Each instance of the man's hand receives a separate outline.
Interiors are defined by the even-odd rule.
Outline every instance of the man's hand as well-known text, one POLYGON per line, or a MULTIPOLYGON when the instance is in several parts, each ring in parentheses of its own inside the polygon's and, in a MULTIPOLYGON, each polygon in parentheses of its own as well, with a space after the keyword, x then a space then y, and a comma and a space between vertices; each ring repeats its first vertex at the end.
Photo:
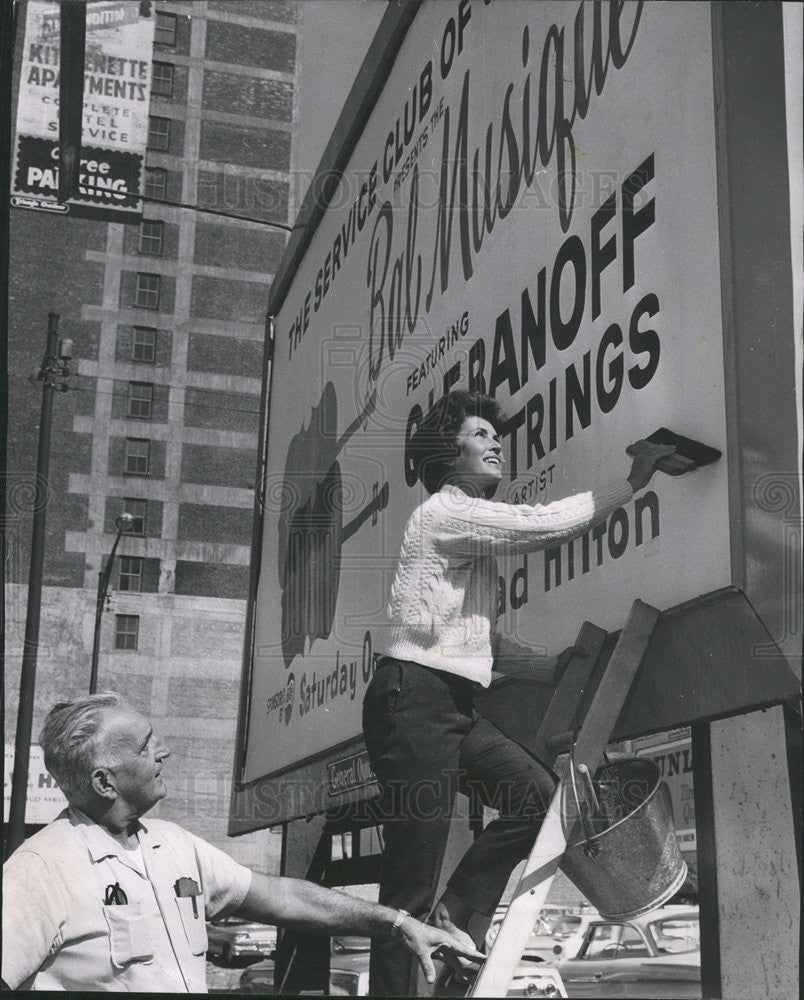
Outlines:
MULTIPOLYGON (((387 939, 400 915, 398 910, 350 896, 341 892, 321 887, 305 880, 265 875, 255 872, 246 897, 235 913, 252 920, 291 928, 314 934, 358 934, 387 939)), ((470 960, 481 960, 485 957, 476 948, 470 936, 457 928, 447 929, 426 925, 407 915, 393 932, 399 935, 401 941, 419 960, 428 982, 433 982, 435 975, 432 952, 442 947, 470 960)))
POLYGON ((676 451, 672 445, 658 445, 645 440, 641 440, 627 449, 628 453, 633 455, 633 461, 630 473, 627 478, 635 493, 646 487, 656 469, 656 463, 663 458, 670 456, 676 451))
POLYGON ((431 953, 442 947, 469 960, 481 961, 486 957, 477 948, 469 935, 460 930, 449 931, 422 923, 408 915, 399 926, 398 932, 404 944, 417 958, 421 966, 427 982, 432 983, 435 978, 435 969, 431 953))

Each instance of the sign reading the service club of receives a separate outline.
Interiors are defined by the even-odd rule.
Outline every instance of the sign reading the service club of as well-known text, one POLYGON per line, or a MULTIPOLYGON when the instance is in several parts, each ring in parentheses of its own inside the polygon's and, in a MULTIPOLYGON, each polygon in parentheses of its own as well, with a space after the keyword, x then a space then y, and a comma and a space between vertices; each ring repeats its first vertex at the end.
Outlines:
POLYGON ((144 152, 147 143, 154 18, 141 16, 137 0, 115 0, 87 4, 82 139, 78 194, 67 204, 58 203, 60 14, 59 4, 30 0, 27 7, 11 188, 11 206, 118 221, 141 212, 144 152))
MULTIPOLYGON (((276 305, 263 546, 257 600, 244 782, 254 781, 329 752, 355 752, 365 689, 388 639, 385 609, 406 521, 426 496, 413 471, 408 441, 431 404, 453 387, 495 395, 509 418, 503 441, 506 477, 494 500, 544 504, 624 478, 629 472, 628 444, 663 427, 724 450, 726 438, 712 35, 708 4, 455 1, 423 3, 411 23, 325 212, 276 305)), ((572 542, 499 560, 498 631, 544 655, 553 656, 572 644, 585 619, 611 631, 621 628, 635 598, 664 610, 731 582, 726 462, 677 478, 661 474, 604 522, 572 542)))

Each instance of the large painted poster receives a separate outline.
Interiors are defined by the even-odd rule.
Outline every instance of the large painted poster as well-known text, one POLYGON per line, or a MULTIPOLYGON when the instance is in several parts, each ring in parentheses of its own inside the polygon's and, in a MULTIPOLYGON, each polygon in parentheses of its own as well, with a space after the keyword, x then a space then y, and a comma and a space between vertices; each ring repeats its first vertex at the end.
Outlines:
POLYGON ((154 15, 142 16, 142 5, 134 0, 104 0, 86 5, 86 46, 79 195, 65 205, 58 202, 60 13, 58 3, 29 0, 27 7, 12 175, 12 206, 119 221, 141 210, 144 157, 147 139, 154 23, 154 15))
MULTIPOLYGON (((268 438, 268 472, 244 779, 275 774, 360 736, 362 696, 385 640, 385 607, 406 520, 425 495, 412 474, 406 442, 430 404, 451 387, 476 388, 496 396, 510 416, 504 446, 509 476, 494 499, 543 504, 628 474, 626 446, 663 426, 724 450, 725 428, 711 35, 708 4, 480 2, 424 3, 412 24, 333 198, 278 310, 268 438)), ((574 543, 500 563, 499 630, 543 655, 554 655, 571 643, 584 619, 617 630, 637 596, 661 609, 730 583, 726 465, 723 461, 684 478, 656 475, 648 489, 574 543)))

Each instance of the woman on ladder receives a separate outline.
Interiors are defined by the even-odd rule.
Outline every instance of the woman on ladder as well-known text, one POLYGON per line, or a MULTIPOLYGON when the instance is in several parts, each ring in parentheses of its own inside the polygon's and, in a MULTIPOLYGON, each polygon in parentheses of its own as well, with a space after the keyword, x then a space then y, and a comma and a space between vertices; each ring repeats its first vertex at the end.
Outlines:
MULTIPOLYGON (((481 939, 514 866, 529 853, 555 785, 554 774, 480 715, 474 704, 474 694, 490 685, 492 666, 503 674, 515 658, 521 664, 523 650, 495 635, 498 555, 539 551, 581 535, 648 484, 658 460, 672 453, 672 446, 648 446, 635 457, 629 475, 600 488, 542 506, 516 505, 490 500, 503 477, 500 435, 506 419, 496 401, 479 393, 454 391, 439 401, 419 426, 411 443, 417 475, 430 495, 413 513, 407 525, 389 603, 390 643, 365 694, 362 723, 369 755, 381 788, 379 807, 385 843, 379 901, 458 933, 468 931, 473 913, 485 915, 476 934, 481 939), (459 862, 440 901, 434 899, 456 791, 468 791, 499 811, 499 818, 488 825, 459 862)), ((394 938, 372 948, 370 994, 381 996, 416 996, 416 968, 394 938)))

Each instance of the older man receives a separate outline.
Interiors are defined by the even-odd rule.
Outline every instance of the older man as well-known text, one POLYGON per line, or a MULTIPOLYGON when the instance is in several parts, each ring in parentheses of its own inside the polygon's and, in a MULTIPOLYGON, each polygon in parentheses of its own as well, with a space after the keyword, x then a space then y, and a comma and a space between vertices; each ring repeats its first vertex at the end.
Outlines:
POLYGON ((470 938, 423 925, 404 912, 367 903, 302 880, 264 876, 241 866, 223 852, 171 822, 141 818, 167 793, 161 772, 169 751, 147 720, 116 694, 103 694, 56 706, 48 715, 40 738, 47 766, 70 804, 55 821, 23 843, 4 866, 2 979, 11 989, 170 992, 205 992, 206 919, 234 913, 263 922, 326 933, 355 933, 383 938, 397 935, 417 957, 429 982, 434 974, 431 952, 443 946, 465 956, 477 956, 470 938))

